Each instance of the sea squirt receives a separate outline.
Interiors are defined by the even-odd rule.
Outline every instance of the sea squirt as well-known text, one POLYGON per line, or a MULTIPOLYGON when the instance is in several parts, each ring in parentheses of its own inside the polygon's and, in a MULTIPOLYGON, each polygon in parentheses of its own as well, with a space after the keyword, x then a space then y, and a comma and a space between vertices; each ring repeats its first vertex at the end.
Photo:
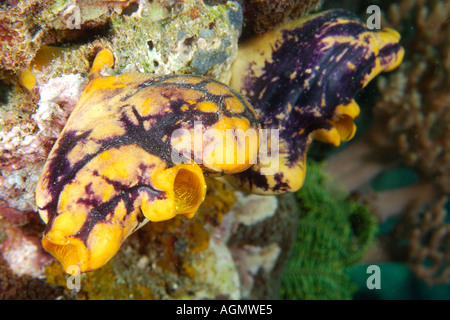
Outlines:
POLYGON ((353 122, 360 110, 353 97, 379 73, 392 70, 401 63, 404 53, 398 32, 390 29, 371 30, 352 14, 342 10, 332 10, 292 21, 275 30, 253 38, 240 46, 237 58, 232 68, 231 87, 206 77, 187 75, 148 75, 126 74, 115 76, 100 76, 101 67, 113 65, 112 53, 107 50, 99 53, 92 68, 91 78, 47 160, 36 189, 36 200, 40 216, 47 225, 42 242, 44 248, 60 261, 66 271, 70 265, 77 265, 83 272, 100 268, 112 258, 126 238, 146 222, 172 219, 176 214, 192 218, 205 197, 206 188, 204 175, 221 175, 232 186, 251 193, 274 194, 297 191, 302 186, 306 172, 306 153, 313 138, 336 145, 353 138, 356 128, 353 122), (210 131, 226 135, 225 131, 256 132, 259 139, 252 142, 245 136, 231 142, 217 138, 212 145, 202 140, 199 153, 196 134, 210 131), (215 161, 231 154, 232 161, 215 161), (261 157, 270 154, 269 163, 261 157))
POLYGON ((287 192, 294 192, 302 187, 306 171, 306 154, 311 141, 315 139, 337 145, 352 138, 356 130, 353 120, 359 113, 359 107, 353 97, 379 73, 394 70, 401 62, 404 55, 399 33, 392 29, 370 29, 352 13, 344 10, 330 10, 289 22, 275 30, 251 38, 239 47, 238 55, 232 67, 231 86, 249 99, 256 112, 262 128, 266 130, 277 130, 279 140, 266 138, 267 144, 259 146, 265 150, 259 153, 264 155, 269 150, 279 150, 278 162, 260 160, 249 169, 239 174, 227 176, 226 180, 235 187, 249 192, 261 194, 277 194, 287 192), (274 149, 273 142, 278 144, 274 149))
POLYGON ((255 161, 257 148, 251 148, 245 142, 227 143, 223 140, 200 142, 206 146, 201 154, 194 150, 187 154, 185 148, 194 148, 195 130, 203 131, 212 130, 225 134, 226 130, 254 130, 258 132, 259 127, 253 110, 241 96, 225 85, 214 80, 199 76, 163 76, 128 74, 116 76, 98 76, 102 63, 111 64, 112 53, 106 49, 98 54, 91 71, 92 79, 87 85, 48 157, 37 185, 36 200, 40 216, 47 225, 42 242, 44 249, 51 253, 63 266, 66 271, 71 264, 77 266, 84 272, 100 268, 113 257, 127 237, 148 221, 160 221, 170 219, 177 214, 192 218, 205 197, 206 187, 203 173, 214 174, 233 173, 245 170, 255 161), (246 153, 248 157, 242 162, 234 164, 218 160, 212 154, 226 155, 231 152, 246 153), (188 133, 194 137, 190 143, 183 143, 172 137, 176 131, 188 133), (174 153, 174 141, 183 148, 174 153), (174 154, 180 158, 184 161, 174 161, 174 154), (180 156, 189 155, 190 159, 180 156))

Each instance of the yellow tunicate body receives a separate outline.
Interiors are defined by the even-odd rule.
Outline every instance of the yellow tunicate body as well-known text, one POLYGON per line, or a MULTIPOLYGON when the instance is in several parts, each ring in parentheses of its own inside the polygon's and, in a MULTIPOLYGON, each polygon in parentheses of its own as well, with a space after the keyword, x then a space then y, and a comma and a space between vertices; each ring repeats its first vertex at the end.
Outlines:
POLYGON ((209 151, 210 141, 201 141, 203 151, 200 158, 196 158, 193 150, 181 161, 176 161, 171 134, 179 128, 195 134, 194 121, 203 133, 215 129, 224 134, 229 130, 253 130, 258 131, 259 127, 253 111, 246 101, 225 85, 207 78, 194 76, 160 76, 129 74, 102 77, 97 74, 105 66, 110 67, 114 60, 109 49, 98 54, 91 72, 92 79, 87 85, 48 158, 36 188, 36 201, 41 217, 47 225, 43 238, 43 247, 60 261, 66 271, 73 264, 83 272, 99 268, 111 259, 127 237, 148 221, 165 221, 179 214, 191 219, 206 196, 206 187, 203 172, 222 174, 239 172, 248 168, 256 158, 257 147, 242 142, 231 144, 218 140, 209 151), (217 155, 234 153, 243 152, 245 156, 242 163, 230 163, 210 160, 215 158, 213 150, 217 155))

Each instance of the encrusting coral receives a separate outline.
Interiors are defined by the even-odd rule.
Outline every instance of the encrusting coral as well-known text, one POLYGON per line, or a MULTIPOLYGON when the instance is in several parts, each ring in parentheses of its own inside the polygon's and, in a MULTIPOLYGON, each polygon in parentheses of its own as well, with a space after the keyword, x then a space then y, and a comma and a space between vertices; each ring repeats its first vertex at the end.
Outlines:
POLYGON ((227 1, 223 4, 210 6, 201 1, 162 1, 143 2, 138 10, 129 17, 113 16, 111 29, 113 34, 112 45, 117 61, 115 69, 117 73, 134 72, 162 74, 192 74, 205 75, 227 83, 230 76, 229 67, 237 52, 237 41, 240 35, 242 24, 242 10, 240 5, 233 1, 227 1), (133 33, 133 37, 128 36, 133 33))
POLYGON ((1 68, 17 71, 22 71, 30 64, 40 46, 43 39, 43 33, 38 31, 34 33, 35 25, 33 18, 35 14, 39 15, 44 9, 48 1, 42 1, 36 0, 34 1, 20 1, 14 4, 15 1, 7 1, 0 6, 0 56, 1 68))
POLYGON ((244 17, 247 28, 250 28, 253 33, 261 34, 273 29, 284 22, 289 18, 297 18, 306 15, 307 13, 316 11, 322 4, 323 0, 284 0, 280 1, 262 0, 244 0, 243 3, 244 13, 244 17))
POLYGON ((290 193, 277 196, 262 196, 237 192, 235 205, 226 217, 231 221, 230 232, 227 242, 239 273, 241 288, 241 296, 245 299, 279 299, 280 279, 292 248, 297 232, 298 208, 294 194, 290 193))
POLYGON ((71 296, 64 294, 64 288, 60 286, 50 284, 43 279, 39 279, 28 275, 24 275, 18 276, 11 271, 7 262, 0 256, 0 300, 52 300, 64 298, 69 300, 71 296))
POLYGON ((7 0, 0 5, 0 28, 1 32, 0 45, 0 69, 23 71, 27 69, 41 47, 48 44, 62 43, 68 39, 72 40, 85 35, 97 26, 107 23, 109 18, 106 13, 113 11, 119 14, 130 4, 131 0, 111 1, 93 1, 85 0, 71 1, 37 0, 27 1, 23 0, 13 1, 7 0))
POLYGON ((2 252, 3 259, 8 263, 10 271, 19 277, 25 275, 38 278, 44 276, 44 265, 51 261, 51 257, 42 248, 40 239, 43 225, 36 219, 34 211, 22 211, 8 208, 3 201, 0 201, 0 252, 2 252))
POLYGON ((42 300, 51 299, 70 299, 70 295, 66 295, 62 286, 50 284, 45 278, 45 266, 54 261, 51 256, 42 249, 40 240, 44 225, 37 219, 34 211, 22 211, 8 208, 4 202, 0 200, 0 300, 38 299, 42 300))

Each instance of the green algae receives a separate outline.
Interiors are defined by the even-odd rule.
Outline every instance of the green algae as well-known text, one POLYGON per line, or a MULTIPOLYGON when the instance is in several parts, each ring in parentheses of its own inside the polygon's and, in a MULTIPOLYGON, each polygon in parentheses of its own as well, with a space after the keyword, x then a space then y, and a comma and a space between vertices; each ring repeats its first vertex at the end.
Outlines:
POLYGON ((292 255, 287 264, 282 280, 281 297, 285 299, 351 299, 357 288, 346 273, 346 268, 358 262, 372 243, 377 230, 377 224, 375 218, 366 207, 351 200, 347 194, 336 190, 330 185, 329 178, 324 175, 319 163, 308 161, 308 172, 304 186, 297 194, 299 209, 299 218, 298 235, 292 251, 292 255))

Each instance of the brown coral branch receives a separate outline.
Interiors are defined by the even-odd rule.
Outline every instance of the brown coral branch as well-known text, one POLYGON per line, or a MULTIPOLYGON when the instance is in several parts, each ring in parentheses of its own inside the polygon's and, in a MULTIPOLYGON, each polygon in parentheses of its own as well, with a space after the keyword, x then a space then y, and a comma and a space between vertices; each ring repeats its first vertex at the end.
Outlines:
POLYGON ((333 177, 333 183, 339 184, 339 187, 350 192, 353 192, 359 189, 363 189, 368 182, 374 177, 383 171, 386 167, 385 163, 380 162, 376 155, 373 146, 367 136, 358 140, 341 150, 332 157, 328 159, 324 167, 324 171, 333 177))
POLYGON ((417 276, 430 285, 444 283, 450 284, 450 224, 445 222, 446 216, 446 211, 445 206, 450 197, 442 197, 437 201, 423 214, 410 214, 406 217, 403 228, 403 234, 399 231, 400 235, 407 236, 409 240, 408 251, 409 258, 408 263, 417 276))
POLYGON ((261 34, 270 30, 271 30, 282 23, 290 17, 295 18, 317 10, 321 7, 323 0, 281 0, 277 1, 269 0, 243 0, 244 12, 244 17, 246 21, 246 25, 256 34, 261 34))
POLYGON ((435 196, 435 189, 431 184, 425 183, 420 183, 403 188, 374 193, 364 198, 366 202, 377 216, 380 222, 384 222, 389 218, 403 213, 409 211, 417 213, 423 210, 424 206, 431 201, 432 201, 435 196))

